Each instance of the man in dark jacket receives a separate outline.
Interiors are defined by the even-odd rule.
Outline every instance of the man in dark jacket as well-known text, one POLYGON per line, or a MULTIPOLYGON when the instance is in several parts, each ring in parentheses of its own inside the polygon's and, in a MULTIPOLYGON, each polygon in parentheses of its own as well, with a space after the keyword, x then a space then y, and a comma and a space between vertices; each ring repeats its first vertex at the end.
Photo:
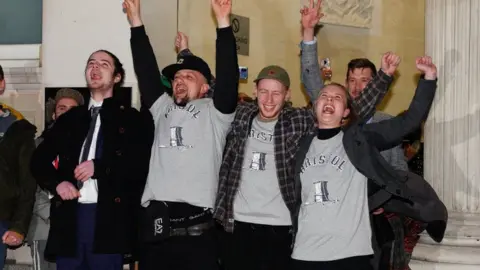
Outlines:
MULTIPOLYGON (((36 128, 15 111, 4 104, 0 103, 0 234, 2 238, 0 245, 0 269, 3 269, 7 246, 19 246, 23 241, 27 233, 35 197, 36 184, 34 179, 31 175, 29 169, 30 158, 35 148, 34 140, 36 128)), ((1 74, 0 81, 3 81, 3 74, 1 74)))
POLYGON ((125 72, 118 58, 108 51, 99 50, 89 57, 85 71, 85 75, 91 96, 88 107, 82 106, 74 108, 60 117, 34 153, 31 164, 33 172, 40 186, 53 195, 50 217, 51 222, 45 256, 55 256, 58 269, 77 269, 87 264, 91 270, 122 269, 123 256, 131 254, 136 243, 138 212, 148 170, 151 145, 153 140, 153 121, 127 104, 123 104, 115 98, 114 92, 118 91, 124 80, 125 72), (59 155, 58 170, 51 162, 59 155))
MULTIPOLYGON (((48 192, 37 187, 36 198, 33 210, 32 220, 30 226, 27 240, 31 251, 33 266, 33 270, 53 270, 57 268, 54 263, 45 260, 44 256, 50 224, 50 200, 51 196, 48 192)), ((45 105, 45 114, 47 126, 40 136, 35 141, 38 146, 47 135, 57 119, 72 108, 84 105, 84 99, 81 93, 76 90, 68 88, 64 88, 57 91, 55 97, 48 100, 45 105)), ((59 160, 57 156, 53 162, 54 166, 58 167, 59 160)))

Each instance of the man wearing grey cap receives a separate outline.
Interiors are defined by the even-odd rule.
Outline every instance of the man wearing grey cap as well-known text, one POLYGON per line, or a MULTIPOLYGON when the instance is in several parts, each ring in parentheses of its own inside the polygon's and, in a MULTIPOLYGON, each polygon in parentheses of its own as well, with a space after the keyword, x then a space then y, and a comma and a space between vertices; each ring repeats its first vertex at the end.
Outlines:
MULTIPOLYGON (((45 260, 44 256, 50 224, 49 215, 50 217, 50 200, 51 196, 48 192, 37 187, 36 198, 31 222, 27 239, 31 250, 33 266, 33 270, 53 270, 57 268, 54 263, 45 260)), ((71 108, 84 105, 84 98, 80 92, 76 90, 68 88, 65 88, 58 90, 54 98, 49 98, 45 105, 45 114, 47 125, 48 125, 43 132, 36 140, 37 145, 41 143, 52 127, 57 119, 71 108)), ((58 156, 53 162, 56 167, 58 163, 58 156)))
POLYGON ((63 114, 71 109, 71 108, 84 105, 84 98, 82 94, 78 91, 73 89, 67 88, 63 88, 58 90, 54 98, 49 98, 45 105, 45 121, 47 125, 42 135, 37 138, 37 145, 42 141, 44 136, 45 136, 58 118, 63 114))

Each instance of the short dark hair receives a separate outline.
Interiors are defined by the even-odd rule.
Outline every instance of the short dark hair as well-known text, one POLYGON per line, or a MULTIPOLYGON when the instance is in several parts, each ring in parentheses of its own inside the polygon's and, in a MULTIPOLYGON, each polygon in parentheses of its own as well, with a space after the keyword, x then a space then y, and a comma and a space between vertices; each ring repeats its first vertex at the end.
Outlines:
POLYGON ((111 52, 107 50, 101 49, 91 54, 93 54, 99 52, 103 52, 107 54, 113 59, 114 69, 113 75, 115 76, 120 75, 121 78, 120 81, 114 84, 114 89, 118 89, 119 88, 124 84, 125 78, 125 71, 123 67, 123 65, 120 61, 118 57, 111 52))
POLYGON ((4 72, 2 67, 0 64, 0 81, 3 81, 4 79, 4 72))
POLYGON ((349 73, 356 69, 362 69, 367 68, 371 70, 372 77, 375 77, 377 74, 377 72, 375 64, 368 59, 364 58, 356 58, 358 59, 353 59, 348 63, 347 70, 346 78, 348 79, 349 77, 349 73))

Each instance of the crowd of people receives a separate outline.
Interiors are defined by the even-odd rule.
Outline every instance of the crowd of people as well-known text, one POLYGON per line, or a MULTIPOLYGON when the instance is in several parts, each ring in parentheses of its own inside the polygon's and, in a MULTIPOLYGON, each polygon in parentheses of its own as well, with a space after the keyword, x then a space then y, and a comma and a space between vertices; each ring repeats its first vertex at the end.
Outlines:
MULTIPOLYGON (((275 270, 287 269, 356 270, 406 270, 419 235, 425 230, 434 241, 442 242, 448 217, 446 208, 430 185, 420 176, 409 171, 401 144, 404 137, 419 129, 428 114, 436 92, 437 69, 429 56, 416 58, 415 66, 421 74, 412 102, 404 114, 394 117, 375 110, 388 92, 401 58, 391 51, 382 55, 379 69, 367 58, 352 59, 346 68, 345 82, 324 84, 319 66, 315 28, 322 19, 321 0, 312 1, 300 11, 303 39, 301 43, 301 77, 311 106, 298 108, 291 104, 292 87, 289 73, 281 66, 269 65, 262 69, 253 82, 254 98, 239 94, 239 69, 235 39, 230 22, 232 0, 210 0, 217 26, 216 35, 215 78, 207 63, 188 49, 188 36, 179 32, 174 43, 178 53, 177 62, 160 70, 141 17, 140 0, 124 0, 123 7, 131 27, 131 50, 141 98, 141 110, 126 105, 115 97, 125 78, 125 70, 120 60, 111 52, 101 49, 90 54, 85 69, 85 78, 90 94, 88 101, 75 89, 61 89, 47 104, 48 125, 40 137, 35 139, 36 128, 11 107, 0 102, 0 267, 3 267, 7 247, 30 246, 35 269, 61 269, 120 270, 124 264, 138 262, 138 269, 275 270)), ((0 94, 5 88, 4 74, 0 67, 0 94)))

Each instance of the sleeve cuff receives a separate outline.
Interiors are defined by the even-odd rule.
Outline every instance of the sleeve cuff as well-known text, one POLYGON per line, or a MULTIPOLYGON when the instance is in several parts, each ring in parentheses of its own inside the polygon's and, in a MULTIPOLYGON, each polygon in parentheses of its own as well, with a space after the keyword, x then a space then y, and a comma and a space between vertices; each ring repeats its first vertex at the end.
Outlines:
POLYGON ((314 37, 314 40, 310 41, 302 41, 301 43, 304 45, 312 45, 317 43, 317 39, 318 38, 314 37))
POLYGON ((393 81, 394 77, 393 75, 391 76, 390 76, 387 74, 381 69, 379 69, 378 74, 378 75, 381 79, 381 80, 389 82, 393 81))
POLYGON ((429 82, 437 82, 438 80, 438 76, 433 80, 429 79, 425 79, 425 74, 421 74, 420 79, 421 80, 429 82))
POLYGON ((317 39, 315 36, 313 41, 301 41, 299 47, 300 45, 301 50, 304 51, 309 52, 313 52, 317 50, 317 39))
POLYGON ((193 55, 193 54, 188 48, 186 49, 185 49, 179 52, 177 56, 177 58, 180 58, 181 57, 193 55))
MULTIPOLYGON (((25 238, 26 238, 27 230, 23 228, 19 228, 22 226, 20 225, 19 227, 19 225, 14 223, 11 227, 9 227, 8 231, 12 231, 17 233, 21 235, 25 238)), ((26 241, 26 239, 23 240, 26 241)))
POLYGON ((134 39, 143 36, 147 35, 146 34, 145 26, 143 24, 142 26, 134 27, 131 28, 131 38, 134 39))
POLYGON ((230 26, 222 28, 217 28, 217 36, 221 36, 233 34, 232 27, 230 26))

